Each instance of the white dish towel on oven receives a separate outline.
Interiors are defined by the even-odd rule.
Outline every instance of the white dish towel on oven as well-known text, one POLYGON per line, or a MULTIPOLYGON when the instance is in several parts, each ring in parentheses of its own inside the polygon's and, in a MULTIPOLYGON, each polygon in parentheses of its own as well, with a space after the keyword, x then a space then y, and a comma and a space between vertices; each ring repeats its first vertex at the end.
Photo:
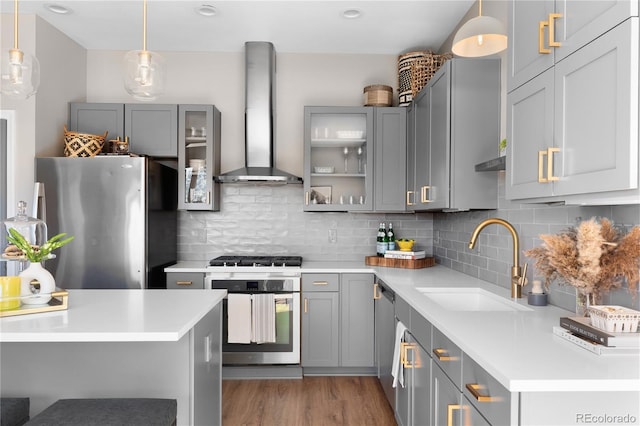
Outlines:
POLYGON ((400 351, 401 344, 404 340, 404 335, 407 328, 402 322, 398 321, 396 326, 395 345, 393 357, 392 367, 392 371, 393 381, 392 387, 396 389, 398 382, 404 389, 404 379, 403 368, 401 360, 400 351))
POLYGON ((248 344, 251 342, 252 328, 252 296, 249 294, 228 293, 227 298, 227 313, 228 335, 227 339, 228 343, 239 343, 248 344))
POLYGON ((251 340, 259 344, 266 343, 276 343, 276 328, 275 295, 271 293, 253 294, 253 313, 252 318, 253 328, 253 335, 251 340))

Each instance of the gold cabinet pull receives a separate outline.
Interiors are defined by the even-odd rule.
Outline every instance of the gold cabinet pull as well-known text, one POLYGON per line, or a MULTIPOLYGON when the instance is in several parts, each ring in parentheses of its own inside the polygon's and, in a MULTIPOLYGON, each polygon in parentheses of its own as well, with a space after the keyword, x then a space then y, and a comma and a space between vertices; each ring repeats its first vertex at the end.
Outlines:
POLYGON ((401 343, 401 360, 403 367, 408 369, 415 368, 421 368, 421 360, 418 352, 415 352, 416 344, 410 343, 401 343), (414 356, 413 363, 410 363, 408 359, 408 351, 410 350, 414 351, 414 356))
POLYGON ((455 361, 459 358, 452 356, 450 356, 449 351, 443 348, 435 348, 434 347, 433 352, 440 361, 455 361))
POLYGON ((304 313, 307 313, 308 311, 308 299, 306 298, 304 298, 304 313))
POLYGON ((561 149, 557 148, 548 148, 547 151, 547 181, 551 182, 554 181, 558 181, 559 177, 553 175, 553 160, 554 158, 553 154, 555 153, 559 153, 561 149))
POLYGON ((549 26, 549 22, 547 21, 540 21, 539 23, 538 34, 538 50, 540 54, 550 54, 551 50, 550 49, 545 47, 544 39, 545 27, 549 26))
MULTIPOLYGON (((412 202, 410 201, 412 196, 414 195, 414 191, 407 191, 406 194, 406 205, 409 206, 415 205, 415 202, 412 202)), ((413 197, 414 199, 416 198, 414 197, 413 197)))
POLYGON ((183 286, 189 286, 193 284, 193 282, 191 281, 176 281, 176 285, 183 286))
POLYGON ((428 197, 426 192, 430 190, 430 186, 422 186, 421 189, 421 203, 427 203, 431 202, 428 197))
POLYGON ((541 183, 547 183, 548 181, 544 176, 544 158, 547 154, 547 151, 543 150, 542 151, 538 151, 538 182, 541 183))
POLYGON ((318 285, 323 286, 328 285, 328 282, 326 281, 315 281, 314 280, 313 285, 318 285))
POLYGON ((549 29, 549 47, 560 47, 561 43, 560 42, 555 40, 555 20, 562 17, 562 14, 556 13, 552 13, 550 14, 549 15, 548 23, 549 29))
POLYGON ((447 426, 454 426, 453 417, 453 413, 457 410, 461 410, 465 416, 465 420, 463 424, 466 426, 471 424, 470 414, 469 411, 469 407, 465 405, 455 404, 447 404, 447 426))
POLYGON ((475 383, 469 383, 465 385, 465 386, 477 401, 482 402, 495 402, 501 400, 498 398, 492 397, 489 395, 484 395, 480 392, 487 389, 485 386, 475 383))
POLYGON ((305 205, 309 205, 309 192, 307 191, 305 191, 305 205))
POLYGON ((373 292, 373 298, 374 300, 378 300, 381 299, 381 294, 379 291, 379 287, 378 283, 374 283, 373 292))

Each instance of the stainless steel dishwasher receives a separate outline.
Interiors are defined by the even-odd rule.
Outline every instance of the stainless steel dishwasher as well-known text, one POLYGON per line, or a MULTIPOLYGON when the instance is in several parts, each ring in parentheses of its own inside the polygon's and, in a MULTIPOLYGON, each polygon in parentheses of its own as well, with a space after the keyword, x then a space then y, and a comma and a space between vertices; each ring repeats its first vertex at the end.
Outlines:
POLYGON ((383 281, 378 279, 376 284, 375 305, 376 353, 376 361, 379 379, 387 399, 392 408, 395 410, 395 390, 392 386, 393 382, 392 371, 393 356, 395 343, 395 322, 394 305, 395 293, 383 281))

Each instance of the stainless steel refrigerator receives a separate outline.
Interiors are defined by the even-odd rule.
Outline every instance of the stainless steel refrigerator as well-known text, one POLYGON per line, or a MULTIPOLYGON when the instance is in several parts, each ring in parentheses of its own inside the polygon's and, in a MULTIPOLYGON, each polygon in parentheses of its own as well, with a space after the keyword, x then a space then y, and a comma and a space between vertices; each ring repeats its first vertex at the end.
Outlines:
POLYGON ((45 266, 55 277, 57 286, 63 288, 166 288, 164 267, 177 262, 177 170, 147 157, 113 156, 98 156, 91 158, 36 158, 36 180, 44 184, 45 219, 50 237, 62 232, 75 237, 72 242, 55 251, 56 258, 45 262, 45 266))

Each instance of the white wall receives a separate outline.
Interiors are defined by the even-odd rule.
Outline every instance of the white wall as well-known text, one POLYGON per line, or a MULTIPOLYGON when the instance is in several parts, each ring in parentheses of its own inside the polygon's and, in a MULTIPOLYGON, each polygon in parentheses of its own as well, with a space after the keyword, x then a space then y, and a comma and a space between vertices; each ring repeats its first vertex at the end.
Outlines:
MULTIPOLYGON (((303 106, 308 105, 363 105, 363 88, 371 84, 385 84, 397 89, 397 55, 336 55, 278 54, 276 45, 277 72, 276 77, 277 100, 276 121, 276 166, 297 175, 303 175, 303 106)), ((204 103, 215 104, 222 112, 222 173, 244 166, 244 55, 240 53, 185 53, 163 52, 167 65, 167 79, 165 95, 157 99, 155 103, 204 103)), ((122 58, 126 52, 102 51, 89 51, 87 58, 87 102, 136 102, 124 90, 122 80, 122 58)))

